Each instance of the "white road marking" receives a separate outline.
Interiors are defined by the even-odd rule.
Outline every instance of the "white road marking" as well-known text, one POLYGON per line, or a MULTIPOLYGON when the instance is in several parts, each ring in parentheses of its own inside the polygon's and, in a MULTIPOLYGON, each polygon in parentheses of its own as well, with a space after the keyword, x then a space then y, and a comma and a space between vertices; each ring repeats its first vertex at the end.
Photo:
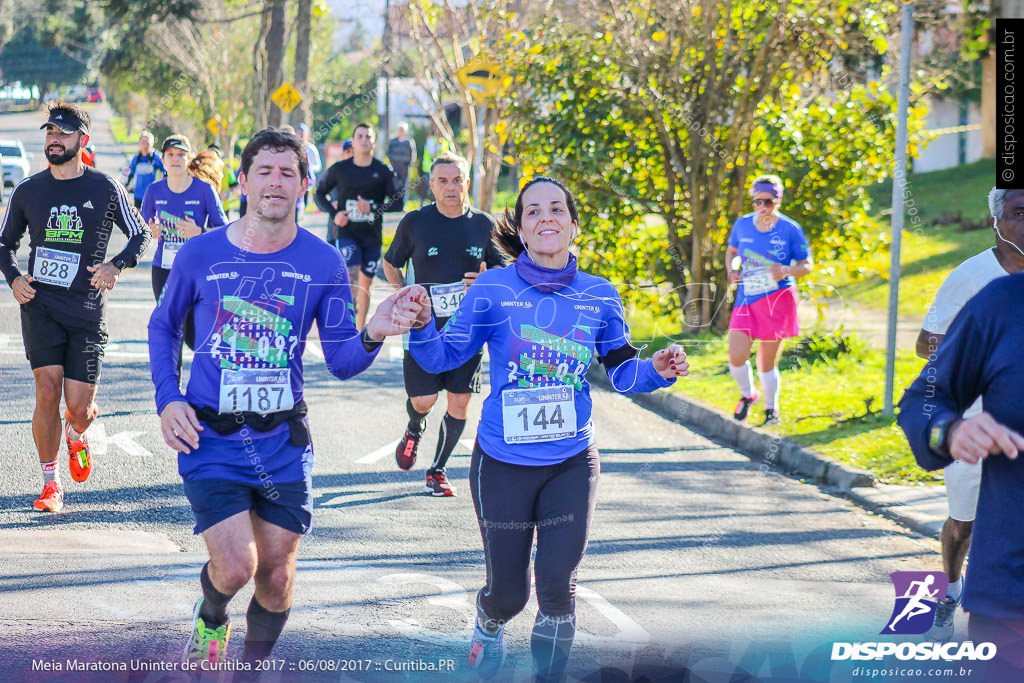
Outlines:
POLYGON ((143 435, 145 431, 125 431, 107 435, 104 422, 94 422, 86 432, 91 451, 96 455, 103 455, 107 454, 111 446, 116 446, 131 456, 151 456, 154 454, 143 446, 135 441, 136 437, 143 435))
POLYGON ((597 636, 581 631, 577 631, 577 638, 580 642, 595 646, 602 650, 614 648, 629 650, 641 645, 649 644, 651 640, 650 633, 596 592, 581 585, 576 586, 576 597, 586 602, 600 613, 618 629, 617 633, 611 636, 597 636))
POLYGON ((360 464, 371 464, 385 457, 390 453, 393 453, 400 440, 396 440, 356 460, 355 463, 360 464))

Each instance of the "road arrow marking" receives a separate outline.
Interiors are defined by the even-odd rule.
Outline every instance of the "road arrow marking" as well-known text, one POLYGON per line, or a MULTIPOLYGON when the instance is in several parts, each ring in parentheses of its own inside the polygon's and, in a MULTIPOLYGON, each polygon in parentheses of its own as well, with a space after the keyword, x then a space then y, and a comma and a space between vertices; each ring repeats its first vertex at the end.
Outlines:
POLYGON ((116 446, 131 456, 151 456, 154 454, 143 446, 135 441, 137 437, 143 435, 145 431, 123 431, 108 436, 105 427, 105 423, 95 422, 87 429, 87 436, 91 452, 96 455, 103 455, 107 454, 111 446, 116 446))

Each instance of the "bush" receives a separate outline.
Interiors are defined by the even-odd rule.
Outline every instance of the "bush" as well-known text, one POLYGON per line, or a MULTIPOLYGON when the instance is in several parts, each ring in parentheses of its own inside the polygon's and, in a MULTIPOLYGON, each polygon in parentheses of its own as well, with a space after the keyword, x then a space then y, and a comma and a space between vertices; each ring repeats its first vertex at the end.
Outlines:
POLYGON ((838 329, 826 335, 816 337, 808 336, 803 338, 795 345, 785 350, 779 364, 780 370, 787 370, 796 369, 807 365, 830 364, 844 358, 852 360, 862 360, 866 357, 868 349, 867 343, 854 333, 847 333, 841 325, 838 329))

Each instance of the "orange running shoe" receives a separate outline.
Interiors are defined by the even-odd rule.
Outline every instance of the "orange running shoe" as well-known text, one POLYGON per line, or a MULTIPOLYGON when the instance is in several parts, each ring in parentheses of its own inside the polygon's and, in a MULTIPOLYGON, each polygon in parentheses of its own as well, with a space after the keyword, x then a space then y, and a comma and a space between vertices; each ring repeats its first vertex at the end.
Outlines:
POLYGON ((48 481, 44 486, 41 496, 32 504, 34 508, 42 511, 59 512, 63 508, 64 492, 58 481, 48 481))
POLYGON ((71 427, 70 423, 66 422, 65 433, 67 443, 69 459, 69 468, 72 479, 78 482, 83 482, 87 480, 91 474, 92 466, 90 449, 86 438, 84 434, 80 435, 77 440, 72 440, 69 434, 71 427))

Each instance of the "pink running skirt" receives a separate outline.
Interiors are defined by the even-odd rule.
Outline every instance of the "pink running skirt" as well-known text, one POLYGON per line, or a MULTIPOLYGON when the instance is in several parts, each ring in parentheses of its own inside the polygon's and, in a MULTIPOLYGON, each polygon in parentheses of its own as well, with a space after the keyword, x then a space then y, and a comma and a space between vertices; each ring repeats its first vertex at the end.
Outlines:
POLYGON ((797 312, 796 287, 787 287, 760 298, 750 304, 734 307, 730 318, 729 329, 742 332, 754 339, 773 340, 799 336, 799 326, 797 312))

